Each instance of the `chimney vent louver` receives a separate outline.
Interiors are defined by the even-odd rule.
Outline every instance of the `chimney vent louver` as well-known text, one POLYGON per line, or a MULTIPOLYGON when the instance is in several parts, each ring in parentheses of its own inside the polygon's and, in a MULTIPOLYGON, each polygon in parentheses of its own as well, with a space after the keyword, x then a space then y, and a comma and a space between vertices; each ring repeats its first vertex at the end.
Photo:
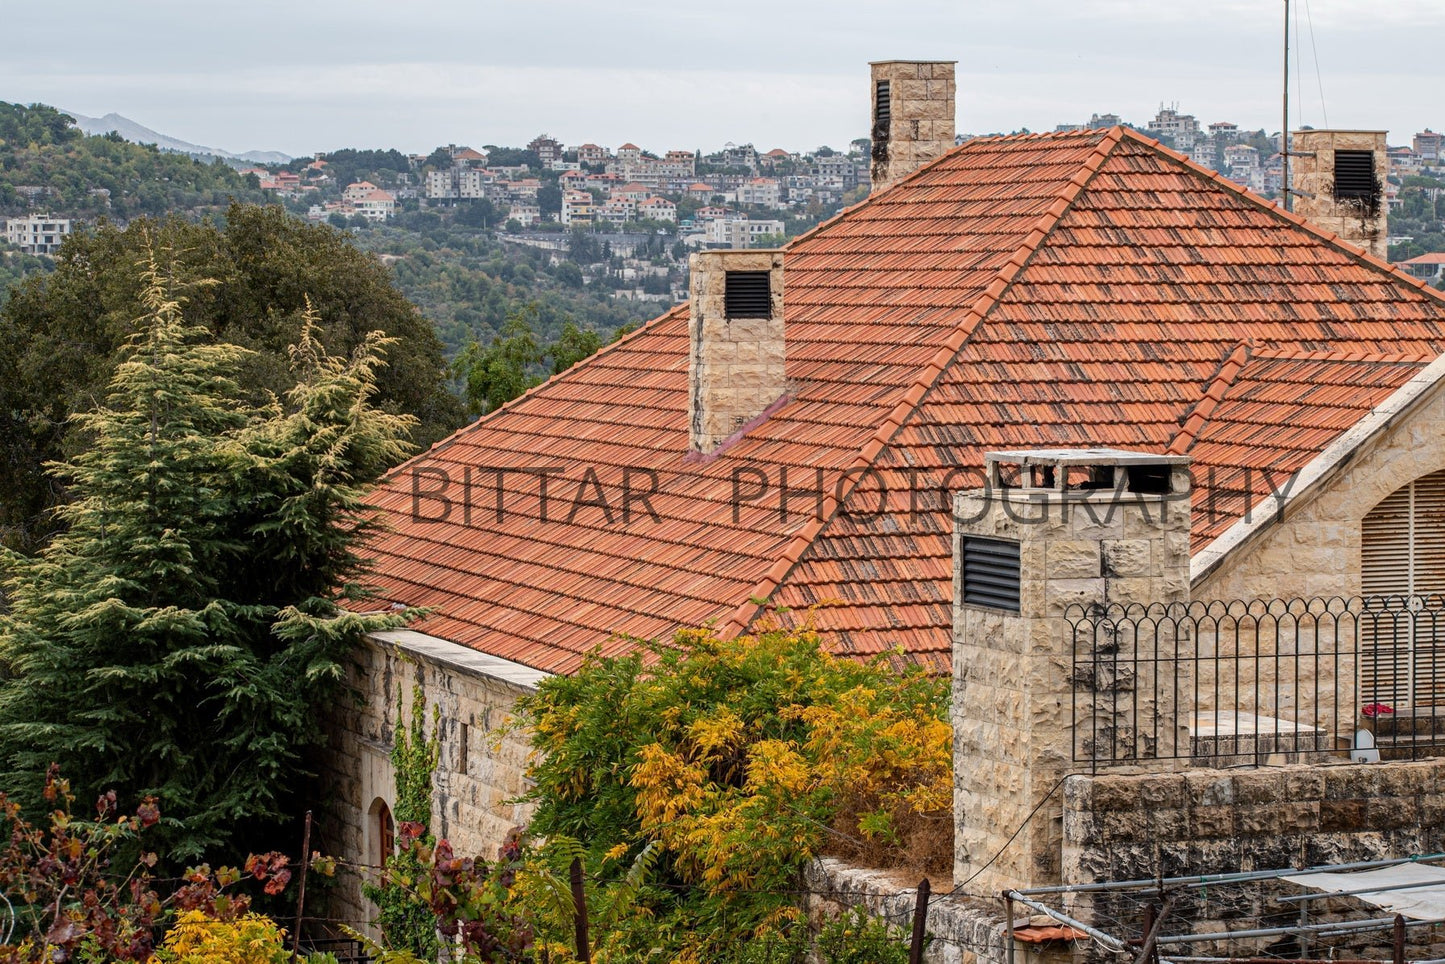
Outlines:
POLYGON ((771 279, 769 271, 727 271, 725 280, 724 313, 727 319, 768 318, 772 312, 771 279))

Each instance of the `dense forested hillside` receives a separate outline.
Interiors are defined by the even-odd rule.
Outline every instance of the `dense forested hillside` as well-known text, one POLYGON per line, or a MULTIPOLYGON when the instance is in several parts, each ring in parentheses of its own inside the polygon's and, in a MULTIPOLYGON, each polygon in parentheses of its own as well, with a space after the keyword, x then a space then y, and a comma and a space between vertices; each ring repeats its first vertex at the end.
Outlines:
POLYGON ((154 147, 129 143, 117 135, 87 136, 78 129, 70 117, 46 105, 29 106, 0 102, 0 217, 25 214, 37 209, 73 218, 105 216, 125 221, 141 215, 194 214, 223 210, 231 199, 257 202, 264 198, 255 179, 246 177, 220 161, 207 165, 182 154, 162 153, 154 147))
POLYGON ((390 268, 397 287, 432 320, 449 355, 454 355, 474 339, 485 343, 501 332, 508 319, 525 306, 536 306, 531 316, 537 335, 545 341, 557 339, 568 321, 608 336, 621 327, 635 325, 663 313, 671 301, 632 301, 615 296, 614 281, 621 259, 602 253, 594 235, 581 236, 592 244, 557 241, 565 246, 555 251, 498 241, 488 233, 442 221, 428 211, 399 218, 396 226, 359 228, 353 235, 354 244, 380 255, 390 268))

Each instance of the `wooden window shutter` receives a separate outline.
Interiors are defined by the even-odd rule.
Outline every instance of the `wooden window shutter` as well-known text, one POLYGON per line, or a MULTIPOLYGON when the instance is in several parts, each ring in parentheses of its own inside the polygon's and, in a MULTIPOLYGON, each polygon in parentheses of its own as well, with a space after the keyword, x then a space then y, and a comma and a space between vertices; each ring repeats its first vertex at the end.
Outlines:
POLYGON ((1391 494, 1366 516, 1362 524, 1362 590, 1368 602, 1360 624, 1360 673, 1362 703, 1383 703, 1398 710, 1414 706, 1445 705, 1445 629, 1434 606, 1422 607, 1411 603, 1415 596, 1445 595, 1445 471, 1422 477, 1391 494))

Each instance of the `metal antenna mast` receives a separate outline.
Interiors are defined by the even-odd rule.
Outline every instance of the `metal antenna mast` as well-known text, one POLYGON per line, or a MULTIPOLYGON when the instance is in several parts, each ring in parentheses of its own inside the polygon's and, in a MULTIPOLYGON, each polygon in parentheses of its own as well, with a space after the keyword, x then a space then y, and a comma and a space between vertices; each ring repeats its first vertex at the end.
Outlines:
POLYGON ((1282 197, 1285 210, 1292 211, 1293 207, 1290 173, 1289 110, 1289 4, 1289 0, 1284 0, 1283 110, 1282 127, 1280 138, 1281 144, 1282 174, 1282 197))

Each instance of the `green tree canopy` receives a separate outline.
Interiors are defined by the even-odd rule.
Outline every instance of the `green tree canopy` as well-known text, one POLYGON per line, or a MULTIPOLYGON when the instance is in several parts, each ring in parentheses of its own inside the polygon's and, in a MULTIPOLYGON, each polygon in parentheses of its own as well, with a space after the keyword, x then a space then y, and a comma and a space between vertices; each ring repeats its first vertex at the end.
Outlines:
POLYGON ((317 320, 316 340, 329 352, 346 356, 364 345, 373 330, 392 338, 385 368, 377 372, 376 403, 382 410, 416 416, 411 440, 423 445, 437 440, 464 422, 464 408, 448 387, 441 345, 430 323, 395 289, 385 268, 332 228, 300 222, 277 208, 234 205, 222 224, 140 219, 123 230, 108 224, 68 239, 51 274, 26 277, 0 309, 0 540, 28 551, 41 543, 52 527, 47 510, 63 501, 63 487, 42 473, 43 464, 76 453, 85 442, 70 426, 69 416, 96 407, 143 309, 145 286, 134 269, 151 245, 183 254, 171 268, 179 285, 207 278, 207 284, 194 287, 182 310, 186 323, 248 350, 235 375, 243 396, 253 401, 287 391, 296 381, 287 349, 300 335, 308 298, 317 320))
MULTIPOLYGON (((27 787, 50 763, 60 763, 79 792, 95 796, 112 787, 133 800, 152 794, 160 799, 165 847, 178 859, 255 837, 287 812, 301 781, 302 749, 319 738, 319 709, 342 677, 344 656, 362 632, 398 625, 399 615, 360 616, 339 608, 337 594, 358 598, 365 565, 359 548, 373 526, 363 493, 385 468, 404 457, 414 419, 373 409, 377 373, 390 340, 369 332, 349 359, 325 354, 314 314, 307 313, 290 354, 295 381, 281 399, 250 405, 238 379, 255 353, 221 342, 185 318, 185 300, 153 260, 141 276, 139 298, 146 314, 121 349, 104 404, 74 420, 93 442, 58 472, 73 486, 75 499, 60 510, 68 526, 36 557, 5 553, 8 613, 0 622, 0 654, 6 669, 0 688, 0 767, 6 787, 27 787)), ((193 298, 215 290, 202 280, 187 287, 193 298)))

